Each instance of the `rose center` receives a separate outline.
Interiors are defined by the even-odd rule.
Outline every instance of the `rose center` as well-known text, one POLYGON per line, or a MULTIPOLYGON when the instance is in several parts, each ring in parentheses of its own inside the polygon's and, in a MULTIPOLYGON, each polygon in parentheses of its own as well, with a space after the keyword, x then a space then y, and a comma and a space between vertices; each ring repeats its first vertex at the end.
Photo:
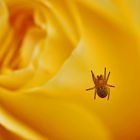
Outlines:
POLYGON ((4 50, 1 56, 1 59, 0 64, 1 70, 6 69, 14 70, 19 69, 19 65, 21 60, 20 53, 21 50, 24 37, 27 32, 29 28, 36 26, 34 20, 33 14, 33 10, 28 8, 22 7, 24 8, 17 6, 13 6, 15 7, 9 7, 9 25, 11 29, 9 33, 8 32, 6 42, 10 36, 10 35, 12 31, 12 36, 10 40, 10 43, 6 46, 8 47, 4 46, 3 47, 8 48, 4 50))

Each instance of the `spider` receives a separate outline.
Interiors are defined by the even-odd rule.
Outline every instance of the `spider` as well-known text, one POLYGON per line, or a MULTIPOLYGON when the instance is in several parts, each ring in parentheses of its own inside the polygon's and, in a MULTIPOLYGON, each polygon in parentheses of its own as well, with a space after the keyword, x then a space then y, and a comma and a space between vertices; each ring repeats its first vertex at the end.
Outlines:
POLYGON ((96 86, 86 89, 86 91, 95 89, 94 98, 95 100, 96 98, 96 93, 99 97, 104 98, 107 96, 108 96, 107 99, 108 100, 109 100, 110 92, 110 88, 108 87, 116 87, 107 83, 110 75, 110 71, 107 76, 106 78, 106 67, 104 70, 104 75, 101 74, 100 76, 98 75, 97 74, 97 79, 95 76, 92 70, 91 69, 92 79, 94 83, 95 85, 96 86))

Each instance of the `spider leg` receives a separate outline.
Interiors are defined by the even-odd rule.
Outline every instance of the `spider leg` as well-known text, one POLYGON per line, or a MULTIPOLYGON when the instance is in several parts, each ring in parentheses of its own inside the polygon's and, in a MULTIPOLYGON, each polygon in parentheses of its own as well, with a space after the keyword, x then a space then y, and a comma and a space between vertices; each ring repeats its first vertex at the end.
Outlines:
POLYGON ((96 81, 96 79, 94 74, 92 70, 91 71, 92 77, 94 84, 96 81))
POLYGON ((104 73, 104 79, 106 79, 106 68, 105 66, 104 73))
POLYGON ((110 94, 110 89, 108 87, 108 95, 107 100, 109 100, 110 94))
POLYGON ((96 87, 94 87, 86 89, 86 91, 91 90, 92 90, 96 87))
POLYGON ((107 86, 111 87, 115 87, 115 86, 107 84, 107 86))
POLYGON ((110 72, 109 72, 106 79, 106 83, 108 81, 110 74, 110 72))
POLYGON ((96 91, 97 93, 96 89, 94 95, 94 101, 96 98, 96 91))

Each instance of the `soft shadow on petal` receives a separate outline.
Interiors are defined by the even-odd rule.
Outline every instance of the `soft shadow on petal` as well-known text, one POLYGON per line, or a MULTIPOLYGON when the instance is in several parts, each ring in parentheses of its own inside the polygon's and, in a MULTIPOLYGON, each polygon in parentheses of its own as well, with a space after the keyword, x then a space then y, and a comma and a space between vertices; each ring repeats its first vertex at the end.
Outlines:
POLYGON ((18 139, 23 140, 23 138, 14 133, 13 133, 7 129, 5 128, 1 125, 0 126, 0 140, 10 140, 8 139, 16 140, 20 140, 18 139))
POLYGON ((7 89, 7 90, 11 90, 12 91, 20 89, 21 87, 31 79, 32 79, 35 73, 34 69, 31 67, 17 71, 11 73, 11 72, 6 74, 0 75, 0 86, 7 89))
MULTIPOLYGON (((1 105, 0 110, 0 121, 2 132, 0 131, 1 132, 0 135, 1 136, 2 134, 2 137, 7 138, 9 140, 8 137, 10 137, 10 139, 14 140, 18 139, 17 140, 21 139, 20 140, 24 139, 23 140, 27 139, 36 140, 45 140, 43 139, 47 140, 47 137, 45 138, 40 135, 39 134, 28 127, 23 123, 19 121, 10 114, 8 114, 8 112, 4 110, 3 109, 1 105)), ((4 140, 6 140, 5 138, 4 140)))
POLYGON ((2 1, 0 1, 0 28, 1 26, 0 34, 1 38, 0 39, 0 44, 2 42, 4 38, 2 36, 3 33, 5 32, 5 35, 8 31, 6 29, 8 25, 8 11, 4 2, 2 1), (5 30, 6 30, 7 31, 5 31, 5 30))

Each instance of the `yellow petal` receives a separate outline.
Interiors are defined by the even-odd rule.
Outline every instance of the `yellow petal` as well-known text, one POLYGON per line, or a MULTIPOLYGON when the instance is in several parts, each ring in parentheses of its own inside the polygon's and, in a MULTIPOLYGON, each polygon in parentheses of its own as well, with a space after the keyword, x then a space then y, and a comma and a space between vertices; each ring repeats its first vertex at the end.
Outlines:
MULTIPOLYGON (((99 119, 92 113, 85 108, 80 105, 76 103, 49 97, 46 94, 39 92, 35 94, 20 94, 14 95, 9 92, 9 93, 2 90, 1 91, 0 100, 2 108, 7 110, 8 114, 10 113, 12 117, 16 118, 17 121, 14 123, 19 123, 20 121, 23 125, 24 124, 34 131, 39 135, 41 134, 42 136, 47 137, 50 139, 59 140, 69 140, 73 139, 86 140, 84 139, 93 140, 93 139, 100 140, 108 140, 110 139, 110 135, 108 131, 99 119)), ((5 127, 10 125, 10 119, 8 123, 4 123, 5 127)), ((21 130, 19 126, 19 131, 21 130)), ((24 132, 22 134, 24 137, 24 132)))
MULTIPOLYGON (((14 140, 18 139, 16 140, 22 139, 20 140, 24 139, 22 140, 27 139, 40 140, 44 140, 44 138, 40 135, 35 132, 27 127, 27 126, 20 122, 16 119, 14 118, 2 109, 2 107, 0 107, 0 123, 2 126, 1 125, 2 132, 0 131, 1 132, 0 135, 2 139, 4 136, 4 140, 7 139, 8 139, 8 136, 11 140, 13 138, 14 140)), ((47 140, 47 136, 45 139, 47 140)))
POLYGON ((22 70, 21 70, 13 72, 8 72, 8 74, 6 74, 0 75, 0 86, 7 89, 12 90, 17 90, 21 88, 26 83, 34 76, 34 72, 35 73, 33 68, 30 67, 22 70))
POLYGON ((0 124, 0 133, 1 131, 0 136, 0 140, 6 140, 10 139, 17 140, 22 139, 22 138, 15 134, 11 132, 2 126, 0 124))
MULTIPOLYGON (((38 0, 31 1, 23 0, 19 1, 15 0, 6 0, 6 4, 11 7, 22 3, 24 8, 35 10, 37 12, 32 16, 35 27, 29 30, 26 35, 22 45, 21 54, 22 56, 21 67, 31 66, 33 70, 29 72, 24 71, 18 71, 13 73, 9 72, 9 67, 19 63, 21 59, 12 59, 16 53, 17 44, 13 42, 11 51, 5 55, 13 38, 14 32, 9 26, 4 30, 9 30, 7 40, 3 42, 2 49, 0 53, 0 58, 5 58, 2 65, 2 73, 9 73, 6 75, 2 75, 0 83, 2 87, 0 90, 0 98, 1 108, 8 114, 3 117, 8 122, 3 123, 4 128, 8 128, 13 123, 16 127, 9 130, 19 135, 27 137, 33 135, 35 138, 40 137, 54 139, 58 140, 85 139, 105 140, 110 139, 110 130, 114 139, 125 140, 138 139, 140 126, 139 120, 140 114, 138 109, 140 97, 139 93, 140 65, 140 50, 138 8, 138 2, 134 1, 126 1, 86 0, 88 1, 78 0, 70 2, 64 1, 59 2, 38 0), (99 99, 93 101, 93 93, 88 93, 84 90, 93 85, 90 73, 91 68, 96 75, 102 73, 105 66, 111 73, 109 82, 117 87, 111 90, 111 97, 109 102, 99 99), (15 92, 5 90, 2 88, 13 89, 21 89, 15 92), (14 118, 14 124, 9 118, 14 118), (28 46, 31 46, 28 53, 28 46), (42 34, 37 37, 36 34, 42 34), (24 53, 27 52, 28 56, 24 53), (10 62, 13 62, 11 66, 10 62), (42 16, 40 15, 45 12, 42 16)), ((7 9, 2 9, 5 17, 4 23, 7 22, 7 9)), ((1 116, 5 113, 2 111, 1 116)))

